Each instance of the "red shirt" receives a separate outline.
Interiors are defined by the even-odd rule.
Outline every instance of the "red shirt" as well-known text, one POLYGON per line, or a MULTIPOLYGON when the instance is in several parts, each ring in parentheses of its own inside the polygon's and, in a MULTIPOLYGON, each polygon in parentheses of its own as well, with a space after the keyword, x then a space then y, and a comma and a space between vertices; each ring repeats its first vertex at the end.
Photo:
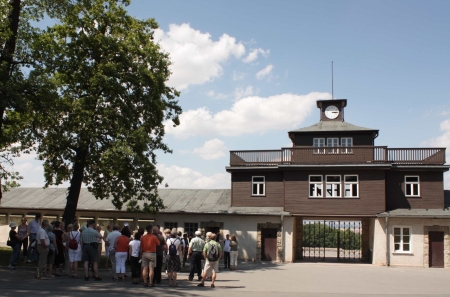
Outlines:
POLYGON ((145 252, 156 253, 156 246, 160 245, 160 242, 156 236, 150 233, 149 235, 147 232, 147 234, 141 237, 140 242, 141 240, 141 246, 140 244, 141 250, 141 251, 145 252))
POLYGON ((127 252, 130 240, 128 237, 124 236, 119 236, 117 239, 116 243, 117 247, 116 248, 116 252, 127 252))

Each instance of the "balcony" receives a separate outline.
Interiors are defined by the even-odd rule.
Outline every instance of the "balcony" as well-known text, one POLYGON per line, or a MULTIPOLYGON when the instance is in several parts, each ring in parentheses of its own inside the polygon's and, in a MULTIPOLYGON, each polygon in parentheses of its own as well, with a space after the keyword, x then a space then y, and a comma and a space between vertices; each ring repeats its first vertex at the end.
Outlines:
POLYGON ((280 150, 263 150, 241 151, 230 151, 230 166, 266 166, 289 165, 337 164, 385 164, 408 165, 445 165, 445 148, 389 148, 386 146, 354 146, 352 147, 303 147, 283 148, 280 150))

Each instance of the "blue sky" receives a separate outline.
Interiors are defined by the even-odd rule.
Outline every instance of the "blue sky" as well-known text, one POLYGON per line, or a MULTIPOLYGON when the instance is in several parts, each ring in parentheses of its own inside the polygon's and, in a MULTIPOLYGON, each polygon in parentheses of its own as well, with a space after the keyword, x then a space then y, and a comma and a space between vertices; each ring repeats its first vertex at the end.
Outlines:
MULTIPOLYGON (((179 101, 184 111, 180 126, 174 129, 168 125, 166 139, 174 154, 158 154, 158 164, 160 171, 171 188, 230 188, 230 177, 225 168, 229 162, 229 150, 275 149, 290 146, 287 131, 317 123, 320 114, 315 105, 316 99, 331 99, 331 61, 334 61, 334 97, 349 99, 344 119, 352 124, 381 130, 375 145, 386 145, 390 147, 447 147, 447 160, 450 160, 450 17, 450 1, 252 1, 158 1, 134 0, 129 8, 130 14, 138 18, 155 18, 161 27, 154 35, 164 50, 170 53, 173 63, 170 84, 181 91, 179 101)), ((43 186, 43 167, 29 155, 16 160, 15 168, 24 176, 23 186, 43 186)), ((450 174, 445 174, 445 188, 450 190, 450 174)))

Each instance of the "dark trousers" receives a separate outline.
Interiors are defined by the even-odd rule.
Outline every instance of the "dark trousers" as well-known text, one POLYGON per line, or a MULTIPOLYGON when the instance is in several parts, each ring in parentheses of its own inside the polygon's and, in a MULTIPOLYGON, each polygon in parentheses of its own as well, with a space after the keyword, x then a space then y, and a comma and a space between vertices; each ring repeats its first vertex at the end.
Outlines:
POLYGON ((192 280, 194 276, 195 272, 197 272, 198 278, 201 278, 201 273, 202 269, 201 268, 202 252, 193 252, 190 256, 190 270, 189 279, 192 280))
POLYGON ((131 256, 130 258, 131 270, 132 274, 132 278, 139 278, 141 268, 141 264, 139 263, 140 257, 135 257, 131 256))
POLYGON ((25 261, 26 259, 28 248, 28 237, 27 237, 20 242, 19 243, 19 251, 21 247, 22 249, 23 247, 23 256, 25 261))
POLYGON ((154 269, 154 278, 153 283, 161 284, 161 273, 163 262, 163 256, 162 254, 160 255, 157 254, 156 257, 156 266, 154 269))
POLYGON ((224 264, 225 268, 230 268, 230 252, 224 252, 224 264))
POLYGON ((184 268, 186 261, 187 263, 187 260, 188 248, 186 247, 183 257, 183 261, 182 265, 184 268))

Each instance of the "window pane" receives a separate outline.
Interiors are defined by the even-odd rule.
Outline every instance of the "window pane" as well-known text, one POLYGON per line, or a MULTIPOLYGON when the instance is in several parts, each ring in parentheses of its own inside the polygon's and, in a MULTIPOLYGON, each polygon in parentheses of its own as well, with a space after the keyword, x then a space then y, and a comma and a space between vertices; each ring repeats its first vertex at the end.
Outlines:
POLYGON ((399 250, 400 248, 400 244, 396 244, 394 245, 395 247, 394 248, 395 250, 399 250))
POLYGON ((411 176, 407 176, 406 178, 406 182, 419 182, 419 177, 415 176, 416 177, 411 176))
POLYGON ((410 247, 409 244, 404 243, 403 246, 403 251, 410 251, 410 247))
POLYGON ((358 177, 356 176, 345 176, 345 181, 350 182, 356 182, 358 181, 358 177))
POLYGON ((259 184, 259 193, 257 194, 264 195, 264 184, 259 184))
POLYGON ((253 177, 253 181, 256 182, 264 182, 264 177, 253 177))
POLYGON ((346 184, 345 185, 345 190, 344 194, 346 197, 350 197, 351 195, 351 188, 350 186, 352 185, 346 184))
POLYGON ((401 239, 402 238, 398 235, 394 236, 394 242, 396 243, 400 243, 401 239))
POLYGON ((341 196, 340 191, 340 185, 338 184, 339 185, 335 185, 335 196, 341 197, 339 196, 341 196))
POLYGON ((316 185, 312 184, 310 186, 310 194, 308 194, 312 197, 316 196, 315 193, 315 186, 316 185))
POLYGON ((252 194, 254 195, 257 195, 258 185, 257 184, 253 184, 253 189, 252 192, 253 190, 252 194))
POLYGON ((410 229, 408 228, 403 228, 403 235, 409 235, 410 233, 410 229))
POLYGON ((320 197, 322 197, 322 185, 316 185, 317 196, 320 197))
POLYGON ((313 182, 322 182, 322 176, 310 176, 310 181, 313 182))
POLYGON ((396 235, 400 235, 400 228, 394 228, 394 234, 396 235))
POLYGON ((356 184, 352 184, 352 190, 353 194, 352 192, 353 195, 351 196, 356 197, 358 196, 358 185, 356 184))
POLYGON ((340 176, 327 176, 327 182, 340 182, 340 176))
POLYGON ((404 235, 403 238, 403 242, 405 243, 409 243, 409 235, 404 235))
POLYGON ((413 189, 413 195, 418 196, 419 194, 419 186, 418 184, 414 184, 412 185, 413 189))
POLYGON ((406 187, 406 195, 410 196, 411 194, 411 185, 407 184, 406 187))

